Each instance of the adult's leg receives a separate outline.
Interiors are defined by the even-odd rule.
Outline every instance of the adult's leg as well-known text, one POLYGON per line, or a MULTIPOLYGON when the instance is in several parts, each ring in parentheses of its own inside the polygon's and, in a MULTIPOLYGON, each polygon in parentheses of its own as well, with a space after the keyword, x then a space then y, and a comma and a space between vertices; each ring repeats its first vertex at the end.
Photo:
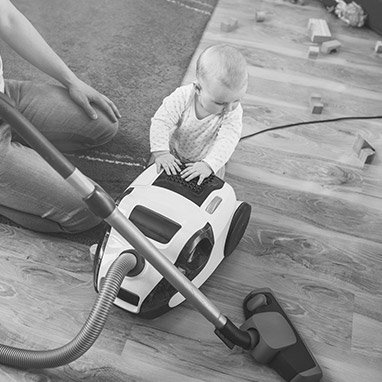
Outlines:
POLYGON ((6 80, 5 87, 6 94, 13 100, 17 109, 49 140, 62 152, 72 152, 84 149, 95 147, 106 143, 112 139, 116 133, 118 128, 118 123, 112 121, 101 111, 97 110, 98 120, 93 120, 89 118, 82 108, 81 108, 71 100, 66 89, 61 86, 46 84, 39 84, 29 81, 24 81, 6 80))
POLYGON ((80 232, 91 228, 99 224, 101 220, 90 212, 76 191, 34 150, 17 142, 11 142, 6 150, 6 154, 1 156, 0 163, 0 213, 24 227, 37 231, 46 232, 80 232))
MULTIPOLYGON (((10 138, 10 127, 4 122, 0 129, 0 213, 19 224, 33 230, 48 232, 80 232, 93 227, 99 223, 100 219, 91 213, 85 204, 69 184, 60 177, 35 151, 19 142, 12 142, 10 138)), ((98 111, 98 120, 93 121, 76 105, 70 100, 65 89, 57 86, 7 81, 5 90, 15 103, 15 107, 27 117, 32 123, 37 128, 62 151, 74 151, 99 145, 105 143, 113 137, 117 129, 117 125, 108 120, 102 113, 98 111)))

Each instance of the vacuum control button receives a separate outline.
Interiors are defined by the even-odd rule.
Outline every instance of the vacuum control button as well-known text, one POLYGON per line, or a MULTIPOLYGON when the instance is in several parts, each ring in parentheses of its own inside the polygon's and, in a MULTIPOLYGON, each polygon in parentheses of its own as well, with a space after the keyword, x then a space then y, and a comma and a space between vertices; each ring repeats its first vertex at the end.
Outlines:
POLYGON ((222 200, 222 198, 215 196, 211 202, 210 202, 206 208, 206 212, 210 213, 208 214, 213 214, 214 212, 220 204, 222 200))

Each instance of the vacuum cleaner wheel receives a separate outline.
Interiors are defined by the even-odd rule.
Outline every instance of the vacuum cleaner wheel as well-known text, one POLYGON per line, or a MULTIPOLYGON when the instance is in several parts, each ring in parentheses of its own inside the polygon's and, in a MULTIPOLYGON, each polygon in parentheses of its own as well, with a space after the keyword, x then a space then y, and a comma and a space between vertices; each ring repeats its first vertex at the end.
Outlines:
POLYGON ((242 202, 236 210, 233 216, 227 236, 224 251, 224 256, 227 257, 232 253, 238 244, 244 234, 245 231, 248 224, 251 212, 251 207, 247 202, 242 202))

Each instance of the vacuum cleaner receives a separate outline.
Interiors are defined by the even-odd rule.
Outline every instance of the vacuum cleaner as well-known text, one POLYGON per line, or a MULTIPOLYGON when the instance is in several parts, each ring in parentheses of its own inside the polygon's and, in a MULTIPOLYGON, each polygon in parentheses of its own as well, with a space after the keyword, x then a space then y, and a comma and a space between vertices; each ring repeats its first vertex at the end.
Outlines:
MULTIPOLYGON (((180 299, 178 293, 188 300, 215 328, 215 333, 228 348, 237 346, 248 351, 258 363, 268 364, 288 382, 315 382, 321 380, 322 372, 319 365, 270 289, 255 290, 246 296, 243 303, 245 322, 239 327, 222 314, 212 302, 206 298, 194 283, 201 282, 204 269, 217 264, 213 250, 223 249, 223 257, 231 253, 244 231, 248 217, 248 207, 244 204, 237 205, 229 188, 223 191, 226 184, 215 177, 209 180, 210 184, 201 185, 200 198, 194 199, 184 185, 175 186, 161 174, 156 178, 151 168, 134 182, 122 200, 133 194, 136 199, 123 213, 115 201, 98 185, 93 182, 72 165, 25 117, 14 108, 9 98, 0 92, 0 117, 9 123, 26 142, 33 148, 78 192, 91 210, 111 226, 116 238, 120 236, 116 251, 117 255, 105 247, 95 258, 95 283, 100 293, 87 320, 75 338, 67 344, 57 349, 39 351, 17 348, 0 344, 0 363, 22 369, 54 368, 69 363, 83 355, 93 344, 101 332, 113 303, 125 303, 120 291, 128 277, 134 278, 144 274, 147 264, 158 272, 174 289, 170 294, 166 288, 166 296, 159 305, 147 311, 149 315, 155 315, 176 305, 180 299), (158 187, 160 193, 169 188, 171 192, 177 189, 173 198, 183 197, 182 203, 200 203, 199 207, 209 207, 217 213, 218 207, 212 201, 215 197, 223 199, 217 204, 226 203, 222 200, 231 198, 230 210, 225 212, 226 224, 219 225, 203 216, 198 222, 185 223, 181 210, 176 217, 161 213, 160 207, 144 204, 139 195, 139 189, 158 187), (165 245, 185 249, 185 256, 171 257, 165 245), (164 221, 160 231, 156 226, 164 221), (195 237, 194 241, 189 241, 188 237, 195 237), (213 260, 209 265, 207 257, 213 260), (175 243, 169 244, 173 238, 175 243), (187 260, 191 265, 187 268, 187 260)), ((157 276, 145 290, 160 296, 156 289, 160 282, 157 276)), ((127 309, 134 310, 133 305, 144 315, 144 303, 123 305, 127 309)), ((137 291, 134 285, 126 286, 137 291)))
MULTIPOLYGON (((244 233, 250 217, 251 209, 249 204, 237 201, 232 186, 212 174, 199 186, 196 178, 188 182, 181 178, 180 174, 168 175, 163 171, 159 175, 154 164, 149 167, 130 185, 116 202, 120 210, 153 244, 182 273, 199 288, 215 270, 224 258, 230 255, 236 247, 244 233)), ((99 243, 94 258, 94 272, 95 290, 100 291, 105 276, 111 264, 124 252, 134 253, 139 262, 139 267, 125 277, 115 301, 115 305, 144 318, 154 318, 166 312, 184 301, 185 297, 181 294, 149 263, 145 261, 144 254, 137 253, 134 247, 121 236, 116 229, 110 228, 99 243)))

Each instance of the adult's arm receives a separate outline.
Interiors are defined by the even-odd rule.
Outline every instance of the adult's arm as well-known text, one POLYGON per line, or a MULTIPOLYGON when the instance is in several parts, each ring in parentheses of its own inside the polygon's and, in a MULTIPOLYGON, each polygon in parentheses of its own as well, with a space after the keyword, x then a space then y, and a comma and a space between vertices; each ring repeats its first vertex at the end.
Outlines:
POLYGON ((53 50, 29 21, 9 0, 0 0, 0 38, 5 42, 18 54, 34 66, 40 70, 58 81, 67 88, 72 99, 84 109, 91 118, 97 118, 95 110, 91 105, 91 102, 95 104, 107 114, 112 121, 116 121, 120 117, 120 113, 112 101, 79 79, 53 50))

